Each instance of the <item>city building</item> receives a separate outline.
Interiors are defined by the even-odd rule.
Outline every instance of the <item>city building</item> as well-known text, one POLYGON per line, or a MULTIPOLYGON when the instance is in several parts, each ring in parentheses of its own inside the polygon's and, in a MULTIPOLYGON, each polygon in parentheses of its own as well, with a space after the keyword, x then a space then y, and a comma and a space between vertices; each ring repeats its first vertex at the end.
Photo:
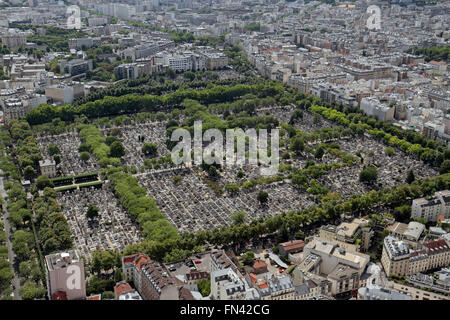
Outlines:
POLYGON ((360 219, 355 219, 351 222, 342 222, 339 226, 330 225, 326 225, 321 227, 319 233, 320 238, 338 244, 341 248, 346 248, 353 251, 366 251, 370 248, 373 235, 373 231, 367 226, 368 220, 360 219))
POLYGON ((381 262, 385 271, 387 276, 404 276, 423 272, 434 269, 448 266, 450 262, 450 248, 445 239, 440 239, 426 242, 416 249, 412 249, 408 243, 403 240, 397 239, 391 236, 387 236, 384 240, 381 262))
POLYGON ((151 260, 146 254, 135 254, 137 255, 125 256, 122 260, 122 268, 127 282, 133 282, 134 286, 143 300, 194 300, 194 298, 188 289, 184 288, 184 283, 175 277, 169 276, 163 265, 158 262, 151 260))
POLYGON ((40 170, 42 175, 45 175, 49 177, 55 177, 56 175, 56 162, 52 159, 45 159, 39 161, 40 170))
POLYGON ((243 280, 239 278, 237 274, 230 268, 216 270, 211 273, 211 299, 216 300, 242 300, 246 295, 247 290, 246 285, 243 280))
POLYGON ((92 47, 98 46, 101 45, 101 39, 99 38, 73 38, 68 40, 69 42, 69 49, 84 50, 86 50, 92 47))
POLYGON ((402 293, 398 291, 394 290, 390 290, 379 286, 373 285, 368 286, 359 288, 358 291, 358 300, 412 300, 411 295, 402 293))
POLYGON ((439 216, 443 215, 445 219, 450 218, 450 190, 437 191, 434 196, 430 199, 422 198, 414 199, 412 203, 412 207, 411 218, 415 219, 422 218, 426 221, 430 221, 435 222, 438 220, 439 216))
POLYGON ((276 275, 270 274, 261 281, 256 284, 257 290, 258 290, 262 300, 295 300, 295 287, 293 282, 290 276, 286 275, 276 275))
POLYGON ((302 252, 305 245, 304 241, 302 240, 292 240, 287 242, 281 243, 279 245, 280 251, 278 252, 286 257, 290 254, 294 254, 302 252))
POLYGON ((62 83, 46 87, 45 92, 46 97, 50 99, 53 103, 58 104, 71 104, 76 99, 85 96, 85 89, 83 83, 73 83, 69 84, 62 83))
POLYGON ((398 239, 403 240, 407 240, 413 243, 416 243, 425 230, 425 225, 415 221, 413 221, 408 224, 397 222, 387 227, 386 229, 390 234, 398 239))
POLYGON ((48 295, 49 299, 53 299, 55 293, 55 299, 64 300, 80 300, 86 298, 85 273, 83 260, 80 258, 75 250, 68 250, 70 251, 56 253, 45 256, 46 275, 48 295))
POLYGON ((115 285, 114 290, 115 300, 142 300, 142 299, 137 291, 131 288, 130 284, 129 284, 125 281, 121 281, 115 285))
POLYGON ((317 237, 304 246, 303 259, 298 267, 301 271, 311 278, 317 280, 323 288, 320 293, 334 296, 341 295, 346 295, 354 293, 360 286, 360 277, 364 272, 370 260, 368 255, 341 247, 337 244, 317 237))
POLYGON ((68 60, 59 60, 61 73, 62 72, 64 72, 69 74, 72 76, 74 76, 89 72, 93 70, 93 64, 92 60, 75 59, 67 61, 68 60))

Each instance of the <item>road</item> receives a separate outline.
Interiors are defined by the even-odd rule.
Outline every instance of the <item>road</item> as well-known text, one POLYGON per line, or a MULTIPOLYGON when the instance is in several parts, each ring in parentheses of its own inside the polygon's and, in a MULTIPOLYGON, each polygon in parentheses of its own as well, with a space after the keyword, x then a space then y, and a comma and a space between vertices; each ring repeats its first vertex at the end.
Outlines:
MULTIPOLYGON (((8 218, 9 217, 9 213, 7 210, 5 205, 4 211, 3 209, 4 225, 7 240, 6 245, 8 249, 8 258, 12 265, 14 273, 14 278, 12 279, 12 283, 14 287, 14 300, 21 300, 19 291, 20 287, 20 279, 18 276, 18 266, 15 260, 15 255, 12 249, 11 234, 11 230, 8 218)), ((1 196, 6 203, 7 195, 5 189, 4 191, 3 177, 4 176, 0 175, 0 192, 1 196)))

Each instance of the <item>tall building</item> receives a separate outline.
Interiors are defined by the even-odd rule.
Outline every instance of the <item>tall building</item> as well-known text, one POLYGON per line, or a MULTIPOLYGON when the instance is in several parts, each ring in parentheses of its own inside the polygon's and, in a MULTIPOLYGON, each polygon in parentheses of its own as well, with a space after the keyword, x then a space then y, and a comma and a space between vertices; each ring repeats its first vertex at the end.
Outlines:
POLYGON ((64 296, 68 300, 78 300, 86 298, 85 275, 83 260, 82 261, 75 250, 70 250, 65 252, 56 253, 45 256, 47 286, 49 299, 53 300, 57 300, 64 296))
POLYGON ((170 276, 163 266, 159 262, 153 261, 145 254, 137 254, 123 257, 122 266, 127 281, 133 282, 136 289, 139 293, 143 300, 194 300, 194 298, 188 289, 184 288, 184 283, 174 277, 170 276))
POLYGON ((72 76, 73 76, 88 72, 93 70, 93 64, 92 60, 74 59, 69 61, 65 60, 61 60, 59 61, 60 65, 60 69, 62 73, 63 72, 70 74, 72 76))
POLYGON ((245 284, 231 268, 225 268, 227 269, 216 270, 211 273, 211 298, 215 300, 235 300, 244 299, 246 290, 245 284))
POLYGON ((321 226, 319 236, 323 239, 337 244, 341 247, 354 251, 367 251, 371 244, 371 240, 373 236, 373 231, 365 225, 369 222, 363 219, 355 219, 351 222, 342 222, 339 226, 329 225, 321 226))
POLYGON ((360 286, 360 277, 365 271, 370 259, 368 255, 364 254, 341 247, 337 244, 320 238, 315 238, 304 247, 303 259, 298 267, 301 271, 311 278, 316 279, 323 284, 324 288, 321 293, 334 296, 343 295, 347 295, 355 292, 360 286))
POLYGON ((26 44, 26 34, 24 33, 8 33, 3 35, 2 34, 1 40, 2 38, 2 45, 14 50, 26 44))
POLYGON ((445 219, 450 218, 450 190, 443 190, 435 193, 434 197, 430 199, 422 198, 414 199, 412 203, 412 209, 411 216, 413 219, 422 218, 428 221, 434 222, 438 221, 439 216, 443 215, 445 219))
POLYGON ((448 243, 443 239, 426 242, 415 250, 405 241, 397 239, 391 236, 387 236, 384 240, 381 261, 382 264, 387 276, 404 276, 418 273, 442 267, 448 266, 450 262, 450 248, 448 243))

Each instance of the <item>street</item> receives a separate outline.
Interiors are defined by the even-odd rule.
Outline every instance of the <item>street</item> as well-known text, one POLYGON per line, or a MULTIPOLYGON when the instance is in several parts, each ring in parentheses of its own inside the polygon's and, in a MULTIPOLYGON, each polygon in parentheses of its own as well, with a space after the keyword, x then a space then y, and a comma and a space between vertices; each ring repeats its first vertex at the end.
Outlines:
POLYGON ((8 218, 9 217, 9 213, 6 208, 6 203, 7 195, 5 189, 4 191, 3 175, 0 175, 0 193, 4 201, 5 205, 3 210, 3 214, 4 226, 7 240, 6 245, 8 249, 8 258, 12 266, 14 273, 14 277, 12 282, 14 289, 14 300, 22 300, 19 293, 20 285, 20 279, 18 275, 19 270, 18 266, 15 262, 15 255, 12 249, 11 234, 11 230, 8 218))

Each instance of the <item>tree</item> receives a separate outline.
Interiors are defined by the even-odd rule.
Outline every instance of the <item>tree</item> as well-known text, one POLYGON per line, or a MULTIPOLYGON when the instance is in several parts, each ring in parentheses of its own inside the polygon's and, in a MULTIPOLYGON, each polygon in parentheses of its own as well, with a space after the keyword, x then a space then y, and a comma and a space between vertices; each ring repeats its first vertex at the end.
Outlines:
POLYGON ((53 188, 54 186, 53 182, 49 179, 49 177, 45 175, 40 175, 36 180, 36 185, 39 190, 42 190, 46 188, 47 187, 53 188))
POLYGON ((121 141, 115 136, 109 135, 111 136, 107 136, 105 140, 105 142, 109 147, 113 142, 117 141, 121 141))
POLYGON ((120 128, 115 128, 113 129, 112 129, 110 134, 113 136, 121 136, 122 133, 120 128))
POLYGON ((317 125, 318 124, 320 124, 322 120, 322 116, 321 118, 320 114, 316 113, 314 113, 313 119, 313 123, 317 125))
POLYGON ((440 174, 442 174, 449 173, 450 171, 450 160, 444 160, 441 165, 439 170, 440 174))
POLYGON ((208 172, 209 176, 214 178, 218 176, 217 170, 215 166, 213 166, 213 165, 209 167, 208 172))
POLYGON ((81 143, 78 149, 78 152, 82 153, 83 152, 91 152, 91 150, 89 146, 85 143, 81 143))
POLYGON ((95 273, 99 273, 103 270, 104 271, 108 271, 114 268, 115 264, 115 259, 116 257, 114 252, 113 251, 98 249, 93 252, 92 257, 92 261, 91 259, 90 266, 91 270, 95 273))
POLYGON ((231 194, 233 194, 233 195, 238 193, 239 191, 239 186, 235 184, 229 184, 225 186, 225 190, 231 194))
POLYGON ((322 159, 323 156, 325 152, 323 147, 321 146, 319 146, 315 151, 314 155, 316 159, 322 159))
POLYGON ((307 183, 309 179, 308 178, 306 175, 300 172, 293 175, 291 180, 293 184, 297 185, 298 186, 305 186, 307 183))
POLYGON ((28 261, 24 261, 19 264, 19 275, 24 278, 28 278, 31 274, 31 263, 28 261))
POLYGON ((169 68, 167 71, 167 73, 166 73, 169 78, 174 79, 175 79, 176 75, 176 72, 172 69, 169 68))
POLYGON ((378 177, 378 172, 376 167, 372 166, 371 166, 361 170, 359 177, 359 181, 363 183, 375 183, 378 177))
POLYGON ((110 147, 110 156, 117 158, 119 158, 125 155, 125 149, 121 142, 120 141, 116 141, 112 143, 110 147))
POLYGON ((267 202, 268 200, 268 193, 264 191, 260 191, 257 196, 257 200, 262 204, 267 202))
POLYGON ((61 156, 58 154, 57 154, 53 156, 53 158, 55 162, 56 166, 57 165, 61 163, 61 156))
POLYGON ((297 155, 304 151, 304 142, 302 138, 300 137, 294 137, 291 144, 290 149, 296 153, 297 155))
POLYGON ((387 147, 386 149, 385 147, 384 153, 389 156, 393 156, 395 153, 395 149, 391 147, 387 147))
POLYGON ((197 280, 197 285, 202 296, 205 297, 210 295, 211 287, 211 283, 210 279, 202 279, 198 281, 197 280))
POLYGON ((177 175, 173 177, 173 182, 177 185, 182 181, 182 177, 178 175, 177 175))
POLYGON ((415 181, 415 176, 413 170, 411 170, 413 169, 409 170, 407 175, 406 182, 406 183, 410 184, 415 181))
POLYGON ((238 179, 239 178, 240 179, 244 177, 244 171, 241 169, 239 169, 236 175, 238 179))
POLYGON ((116 283, 121 281, 124 280, 124 276, 122 270, 120 268, 116 268, 118 269, 115 269, 114 274, 114 280, 116 283))
POLYGON ((29 180, 33 178, 36 174, 36 171, 32 166, 28 166, 24 168, 24 172, 23 174, 25 178, 25 179, 29 180))
POLYGON ((86 151, 80 153, 80 160, 85 162, 89 160, 90 159, 90 155, 89 152, 84 152, 86 151))
POLYGON ((113 300, 115 297, 114 292, 110 291, 104 291, 101 296, 102 300, 113 300))
POLYGON ((60 154, 61 153, 60 150, 56 144, 52 143, 50 143, 47 148, 47 152, 49 156, 53 156, 57 154, 60 154))
POLYGON ((89 204, 88 207, 86 215, 87 215, 87 218, 91 220, 99 216, 99 211, 98 207, 95 206, 91 204, 89 204))
POLYGON ((245 224, 248 218, 248 216, 246 212, 242 210, 234 212, 231 216, 231 219, 235 225, 240 225, 245 224))
POLYGON ((145 156, 150 156, 152 157, 157 155, 157 145, 153 143, 144 143, 144 144, 141 149, 145 156))
POLYGON ((20 296, 21 296, 23 300, 32 300, 41 299, 45 297, 46 292, 45 288, 32 282, 33 281, 26 281, 24 285, 20 288, 20 296))
POLYGON ((242 256, 242 260, 245 266, 246 265, 253 265, 255 258, 254 252, 252 251, 246 251, 242 256))
POLYGON ((7 284, 14 278, 14 274, 12 270, 11 266, 9 262, 3 259, 0 259, 0 296, 1 294, 1 289, 7 284))

